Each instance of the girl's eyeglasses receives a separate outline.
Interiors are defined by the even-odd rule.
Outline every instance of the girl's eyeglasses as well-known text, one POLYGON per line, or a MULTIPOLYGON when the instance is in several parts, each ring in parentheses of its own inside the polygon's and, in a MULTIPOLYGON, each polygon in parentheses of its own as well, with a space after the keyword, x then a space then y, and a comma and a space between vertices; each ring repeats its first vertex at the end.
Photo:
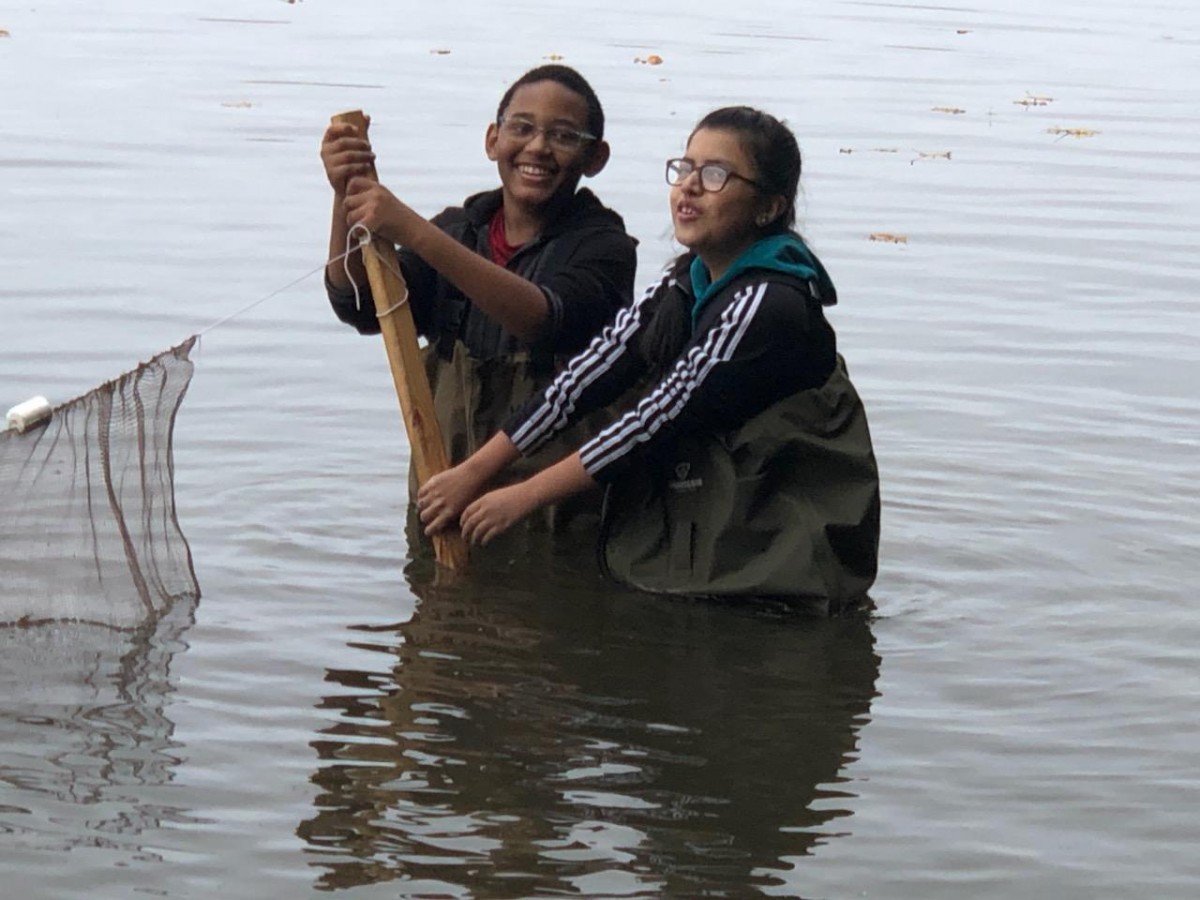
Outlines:
POLYGON ((737 178, 762 190, 766 188, 755 180, 746 177, 719 163, 707 163, 698 167, 690 160, 683 157, 667 160, 665 174, 667 183, 673 186, 679 185, 694 171, 699 171, 701 188, 708 192, 718 192, 724 188, 730 178, 737 178))

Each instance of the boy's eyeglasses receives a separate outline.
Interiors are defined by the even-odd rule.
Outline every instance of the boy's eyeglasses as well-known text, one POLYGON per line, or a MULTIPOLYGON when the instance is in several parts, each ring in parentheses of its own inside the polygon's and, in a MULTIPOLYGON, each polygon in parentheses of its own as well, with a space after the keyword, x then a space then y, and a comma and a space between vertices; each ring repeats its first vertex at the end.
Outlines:
POLYGON ((702 189, 708 192, 718 192, 723 189, 731 177, 744 181, 762 190, 767 190, 758 182, 739 174, 723 164, 717 163, 708 163, 697 167, 693 161, 683 158, 667 160, 665 174, 667 183, 673 186, 681 184, 689 175, 698 170, 702 189))
POLYGON ((498 120, 499 132, 508 139, 519 142, 529 142, 539 133, 543 135, 547 144, 552 148, 561 152, 574 152, 591 142, 597 140, 596 136, 583 131, 564 126, 541 127, 527 118, 501 116, 498 120))

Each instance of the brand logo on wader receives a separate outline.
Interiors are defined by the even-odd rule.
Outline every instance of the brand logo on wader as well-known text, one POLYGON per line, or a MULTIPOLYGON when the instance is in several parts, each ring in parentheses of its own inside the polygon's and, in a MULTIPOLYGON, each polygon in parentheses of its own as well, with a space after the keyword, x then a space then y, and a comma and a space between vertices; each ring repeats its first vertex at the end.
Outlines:
POLYGON ((703 482, 702 478, 695 478, 689 479, 690 469, 690 463, 686 462, 679 462, 674 467, 674 472, 676 480, 668 483, 668 487, 676 491, 686 491, 695 490, 702 486, 703 482))

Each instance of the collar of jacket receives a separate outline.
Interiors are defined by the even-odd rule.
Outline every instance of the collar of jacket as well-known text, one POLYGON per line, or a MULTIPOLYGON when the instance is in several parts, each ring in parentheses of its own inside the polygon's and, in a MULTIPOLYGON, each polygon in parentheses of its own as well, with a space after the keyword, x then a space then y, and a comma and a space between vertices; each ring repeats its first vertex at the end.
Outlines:
MULTIPOLYGON (((574 193, 568 201, 562 204, 538 236, 530 244, 550 239, 568 231, 601 226, 614 227, 624 231, 624 222, 620 215, 603 205, 593 192, 586 188, 581 188, 574 193)), ((469 222, 477 229, 487 227, 495 213, 503 204, 502 189, 497 188, 470 196, 464 202, 464 211, 469 222)))

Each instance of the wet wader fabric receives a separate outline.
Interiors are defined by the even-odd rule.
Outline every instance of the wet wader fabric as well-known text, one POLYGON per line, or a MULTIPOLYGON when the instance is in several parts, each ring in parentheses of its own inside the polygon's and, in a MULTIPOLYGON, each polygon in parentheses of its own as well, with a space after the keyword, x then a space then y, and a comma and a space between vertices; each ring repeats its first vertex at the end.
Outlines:
POLYGON ((776 403, 731 434, 683 438, 662 461, 641 467, 607 489, 600 545, 601 564, 608 576, 621 583, 652 592, 706 595, 800 596, 833 602, 863 598, 876 576, 880 517, 878 473, 864 409, 839 356, 835 370, 821 388, 803 391, 776 403))
MULTIPOLYGON (((519 352, 511 356, 480 359, 472 356, 465 345, 460 341, 455 343, 451 358, 445 359, 432 344, 424 350, 426 370, 433 393, 435 409, 451 465, 459 464, 476 451, 499 430, 507 419, 536 393, 545 389, 555 374, 553 361, 536 359, 529 353, 519 352)), ((584 418, 533 455, 519 459, 494 483, 495 487, 524 480, 567 455, 617 417, 614 410, 600 410, 584 418)), ((596 529, 603 495, 595 490, 547 508, 540 519, 550 531, 596 529)), ((410 471, 410 496, 415 496, 414 476, 410 471)))

